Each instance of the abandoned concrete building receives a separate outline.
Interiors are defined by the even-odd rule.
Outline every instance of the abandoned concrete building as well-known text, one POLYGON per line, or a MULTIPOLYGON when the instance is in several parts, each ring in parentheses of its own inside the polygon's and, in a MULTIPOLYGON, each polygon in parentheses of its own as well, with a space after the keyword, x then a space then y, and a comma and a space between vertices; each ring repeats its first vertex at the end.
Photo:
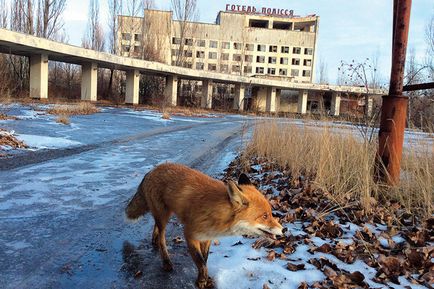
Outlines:
MULTIPOLYGON (((179 21, 173 19, 173 11, 145 10, 144 17, 119 16, 118 55, 139 58, 199 70, 260 78, 277 79, 297 83, 314 83, 316 48, 319 24, 319 16, 311 15, 303 17, 290 15, 266 15, 235 11, 219 11, 215 23, 206 23, 179 21)), ((333 100, 330 92, 317 93, 313 91, 303 92, 309 95, 302 95, 302 108, 300 108, 300 91, 279 90, 276 94, 276 112, 304 112, 324 107, 332 110, 333 100)), ((179 84, 181 93, 193 95, 201 93, 202 89, 212 89, 213 98, 211 107, 223 106, 232 107, 235 87, 227 84, 213 83, 203 85, 201 81, 183 80, 179 84)), ((267 88, 247 87, 242 109, 266 111, 267 88)), ((336 111, 332 114, 340 114, 336 111)))

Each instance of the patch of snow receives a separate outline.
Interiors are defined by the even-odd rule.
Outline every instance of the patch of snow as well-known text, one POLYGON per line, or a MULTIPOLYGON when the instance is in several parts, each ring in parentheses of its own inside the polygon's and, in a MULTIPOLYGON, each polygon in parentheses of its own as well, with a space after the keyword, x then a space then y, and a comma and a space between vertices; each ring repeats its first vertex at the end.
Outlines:
POLYGON ((398 244, 402 243, 406 241, 402 236, 398 234, 398 235, 393 236, 392 239, 396 244, 398 244))
POLYGON ((15 241, 13 242, 5 243, 6 246, 11 248, 17 251, 20 250, 30 247, 31 247, 31 244, 27 242, 23 241, 15 241))
POLYGON ((63 148, 67 147, 78 146, 82 144, 82 143, 63 138, 52 137, 36 135, 20 134, 18 136, 17 134, 17 139, 21 140, 22 141, 29 146, 29 147, 38 149, 57 148, 63 148))
POLYGON ((265 249, 255 250, 251 246, 255 240, 245 239, 238 237, 228 237, 220 240, 220 245, 216 246, 212 246, 208 264, 210 275, 214 277, 218 289, 228 289, 237 288, 241 289, 254 288, 260 289, 263 288, 263 284, 267 283, 272 288, 280 289, 287 288, 297 288, 301 282, 312 282, 319 281, 325 278, 322 272, 311 267, 297 272, 291 272, 285 268, 287 261, 281 260, 269 261, 266 259, 267 253, 265 249), (239 241, 243 242, 243 245, 232 246, 239 241))

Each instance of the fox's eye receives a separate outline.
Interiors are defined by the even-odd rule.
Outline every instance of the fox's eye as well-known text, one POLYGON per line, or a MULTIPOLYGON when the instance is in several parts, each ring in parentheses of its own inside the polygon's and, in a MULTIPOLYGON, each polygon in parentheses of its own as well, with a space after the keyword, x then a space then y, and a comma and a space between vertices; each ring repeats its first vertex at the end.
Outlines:
POLYGON ((268 220, 268 214, 266 213, 264 213, 262 217, 262 218, 266 220, 267 218, 268 220))

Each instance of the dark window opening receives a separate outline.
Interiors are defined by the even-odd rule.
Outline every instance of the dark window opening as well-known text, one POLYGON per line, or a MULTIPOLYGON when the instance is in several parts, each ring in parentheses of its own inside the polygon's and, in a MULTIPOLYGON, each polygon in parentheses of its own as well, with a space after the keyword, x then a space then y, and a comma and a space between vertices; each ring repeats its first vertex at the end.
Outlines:
POLYGON ((252 18, 249 22, 249 27, 258 28, 268 28, 269 21, 263 20, 252 20, 252 18))
POLYGON ((277 21, 273 22, 273 29, 288 30, 292 30, 292 23, 290 22, 275 22, 277 21))

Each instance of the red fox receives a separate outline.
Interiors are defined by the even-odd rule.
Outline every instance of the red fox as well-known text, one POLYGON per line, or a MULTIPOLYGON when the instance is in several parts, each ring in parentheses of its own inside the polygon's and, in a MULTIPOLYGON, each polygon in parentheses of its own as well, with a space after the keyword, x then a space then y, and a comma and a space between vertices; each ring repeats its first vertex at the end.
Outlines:
POLYGON ((126 216, 130 219, 136 219, 150 211, 155 221, 152 237, 152 244, 159 249, 163 263, 163 268, 167 271, 174 270, 166 247, 165 232, 166 225, 173 212, 184 226, 184 233, 189 252, 198 269, 198 276, 196 284, 199 288, 213 288, 213 280, 209 277, 206 265, 208 257, 211 240, 224 236, 237 235, 249 235, 264 236, 282 235, 282 227, 272 215, 271 207, 266 199, 252 184, 246 174, 241 174, 237 184, 231 181, 225 185, 222 181, 214 179, 198 171, 179 164, 166 163, 158 166, 145 175, 134 196, 126 208, 126 216))

